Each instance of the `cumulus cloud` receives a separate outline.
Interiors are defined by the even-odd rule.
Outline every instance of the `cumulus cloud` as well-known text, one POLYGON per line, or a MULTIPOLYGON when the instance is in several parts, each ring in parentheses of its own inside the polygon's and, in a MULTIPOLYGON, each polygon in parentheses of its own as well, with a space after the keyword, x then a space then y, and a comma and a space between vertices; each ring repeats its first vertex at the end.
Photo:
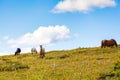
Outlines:
POLYGON ((21 46, 25 47, 26 46, 33 46, 41 44, 49 44, 54 43, 59 41, 68 39, 70 37, 69 33, 70 35, 70 30, 65 26, 64 25, 60 26, 61 25, 55 25, 57 26, 52 26, 44 27, 46 26, 41 26, 36 30, 32 33, 27 33, 20 37, 21 38, 15 39, 8 39, 8 37, 5 37, 5 39, 7 39, 8 44, 9 44, 13 47, 17 47, 21 46))
POLYGON ((59 2, 52 11, 55 13, 68 12, 78 11, 81 12, 88 12, 92 10, 94 8, 99 8, 112 7, 116 6, 115 0, 63 0, 59 2))

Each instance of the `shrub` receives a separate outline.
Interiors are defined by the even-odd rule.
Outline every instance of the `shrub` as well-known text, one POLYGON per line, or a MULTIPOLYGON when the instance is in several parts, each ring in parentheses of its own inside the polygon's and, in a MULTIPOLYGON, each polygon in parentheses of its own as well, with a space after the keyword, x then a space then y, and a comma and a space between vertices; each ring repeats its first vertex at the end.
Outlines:
POLYGON ((65 54, 65 55, 60 56, 59 58, 62 59, 68 58, 69 56, 65 54))

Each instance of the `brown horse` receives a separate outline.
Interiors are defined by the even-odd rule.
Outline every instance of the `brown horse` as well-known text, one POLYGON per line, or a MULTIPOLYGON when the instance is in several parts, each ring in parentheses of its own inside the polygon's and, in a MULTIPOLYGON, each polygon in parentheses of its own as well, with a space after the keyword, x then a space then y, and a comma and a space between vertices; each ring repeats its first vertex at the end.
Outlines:
POLYGON ((109 47, 113 47, 115 45, 117 48, 117 44, 116 40, 112 39, 108 40, 102 40, 101 43, 101 48, 109 47))
POLYGON ((41 44, 40 47, 40 56, 41 58, 45 57, 45 50, 42 46, 41 44))

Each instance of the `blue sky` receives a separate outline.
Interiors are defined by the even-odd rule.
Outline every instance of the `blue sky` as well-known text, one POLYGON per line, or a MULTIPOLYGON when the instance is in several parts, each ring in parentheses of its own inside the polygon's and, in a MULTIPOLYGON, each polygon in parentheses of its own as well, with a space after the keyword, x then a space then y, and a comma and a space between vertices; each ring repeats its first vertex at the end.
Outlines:
POLYGON ((56 50, 71 49, 72 49, 80 47, 95 47, 100 46, 101 40, 106 39, 110 39, 112 38, 116 40, 119 45, 120 43, 120 1, 118 0, 66 0, 0 0, 0 55, 13 54, 18 46, 22 49, 22 52, 30 52, 31 47, 36 47, 39 52, 39 45, 41 44, 45 47, 46 51, 56 50))

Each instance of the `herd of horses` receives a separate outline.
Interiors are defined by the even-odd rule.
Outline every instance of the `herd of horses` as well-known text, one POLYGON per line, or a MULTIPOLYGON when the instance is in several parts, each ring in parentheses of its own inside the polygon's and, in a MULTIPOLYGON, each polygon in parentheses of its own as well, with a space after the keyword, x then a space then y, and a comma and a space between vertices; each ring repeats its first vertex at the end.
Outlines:
MULTIPOLYGON (((45 56, 45 48, 42 47, 42 45, 40 45, 40 50, 39 55, 40 53, 40 58, 44 58, 45 56)), ((36 54, 38 53, 36 49, 37 48, 31 48, 31 53, 33 54, 37 53, 36 54)), ((19 55, 21 51, 20 47, 19 49, 18 47, 15 52, 15 55, 19 55)))
MULTIPOLYGON (((115 46, 117 47, 118 46, 116 40, 115 39, 111 39, 109 40, 102 40, 101 43, 101 48, 111 47, 111 48, 115 46)), ((40 58, 44 58, 45 56, 45 48, 42 47, 42 45, 40 45, 40 50, 39 55, 40 53, 40 58)), ((15 50, 15 55, 19 55, 21 51, 20 47, 19 49, 18 47, 16 51, 15 50)), ((37 48, 32 48, 31 51, 32 54, 38 53, 36 49, 37 48)))

